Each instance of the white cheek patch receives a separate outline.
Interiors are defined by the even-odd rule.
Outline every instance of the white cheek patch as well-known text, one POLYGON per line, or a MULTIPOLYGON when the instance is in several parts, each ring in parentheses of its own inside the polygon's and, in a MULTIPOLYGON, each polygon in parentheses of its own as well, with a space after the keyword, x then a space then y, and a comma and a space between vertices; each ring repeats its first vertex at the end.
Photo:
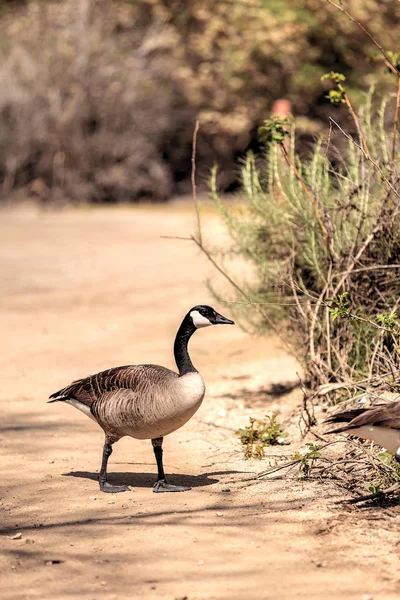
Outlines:
POLYGON ((205 327, 212 325, 212 323, 207 318, 200 314, 200 312, 196 310, 190 312, 190 315, 192 319, 193 323, 196 328, 200 328, 205 327))

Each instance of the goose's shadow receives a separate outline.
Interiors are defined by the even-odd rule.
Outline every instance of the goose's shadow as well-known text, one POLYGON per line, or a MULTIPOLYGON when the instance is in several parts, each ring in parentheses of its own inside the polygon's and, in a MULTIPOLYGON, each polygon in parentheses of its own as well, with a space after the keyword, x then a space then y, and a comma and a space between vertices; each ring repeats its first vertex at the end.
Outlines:
MULTIPOLYGON (((226 475, 240 472, 236 471, 217 471, 219 472, 205 473, 200 475, 174 474, 170 475, 166 474, 168 482, 175 485, 182 485, 194 488, 207 486, 220 482, 218 479, 209 475, 226 475)), ((132 487, 138 487, 151 488, 156 481, 157 477, 156 472, 148 473, 140 473, 124 472, 114 473, 110 472, 107 477, 108 481, 112 484, 119 485, 128 485, 132 487)), ((72 471, 74 472, 64 473, 63 476, 81 478, 98 481, 98 473, 82 471, 72 471)))

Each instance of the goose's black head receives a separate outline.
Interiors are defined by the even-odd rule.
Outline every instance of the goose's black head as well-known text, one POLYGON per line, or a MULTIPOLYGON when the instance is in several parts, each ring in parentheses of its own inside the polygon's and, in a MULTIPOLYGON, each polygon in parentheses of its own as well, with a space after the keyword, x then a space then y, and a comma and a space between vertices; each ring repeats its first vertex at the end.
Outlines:
POLYGON ((217 312, 211 307, 206 305, 198 305, 189 310, 189 315, 196 329, 212 325, 223 324, 233 324, 235 322, 223 316, 217 312))

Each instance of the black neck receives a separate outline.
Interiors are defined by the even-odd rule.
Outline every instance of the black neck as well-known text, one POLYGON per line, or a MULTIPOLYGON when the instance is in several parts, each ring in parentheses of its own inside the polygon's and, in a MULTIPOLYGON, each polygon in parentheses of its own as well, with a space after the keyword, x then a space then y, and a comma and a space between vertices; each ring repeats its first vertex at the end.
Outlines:
POLYGON ((191 372, 197 372, 191 361, 188 351, 188 343, 190 338, 196 330, 191 317, 188 313, 184 319, 176 335, 174 346, 174 353, 176 364, 178 368, 180 376, 184 375, 191 372))

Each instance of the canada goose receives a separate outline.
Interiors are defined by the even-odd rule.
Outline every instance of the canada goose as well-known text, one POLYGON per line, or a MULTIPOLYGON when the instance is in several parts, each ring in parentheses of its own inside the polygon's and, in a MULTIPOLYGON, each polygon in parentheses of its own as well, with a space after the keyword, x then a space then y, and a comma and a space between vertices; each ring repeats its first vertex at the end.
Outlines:
POLYGON ((390 452, 394 454, 396 460, 400 463, 400 402, 388 404, 382 404, 376 405, 370 408, 364 408, 345 411, 331 416, 324 422, 329 423, 335 423, 346 422, 345 426, 327 432, 328 434, 335 433, 347 433, 365 439, 371 440, 380 445, 390 452))
POLYGON ((113 493, 127 491, 130 487, 111 485, 107 480, 107 463, 112 451, 112 445, 126 435, 138 439, 151 439, 158 469, 158 479, 153 488, 153 492, 179 492, 191 489, 185 486, 175 486, 167 483, 163 468, 162 449, 163 437, 183 426, 194 414, 201 405, 205 392, 204 381, 192 363, 187 348, 189 339, 197 329, 218 324, 234 324, 233 321, 219 314, 211 306, 199 305, 192 308, 185 316, 175 338, 174 354, 179 374, 159 365, 140 365, 116 367, 77 381, 50 396, 50 402, 64 401, 72 405, 97 422, 104 431, 105 437, 99 480, 100 489, 104 492, 113 493))

